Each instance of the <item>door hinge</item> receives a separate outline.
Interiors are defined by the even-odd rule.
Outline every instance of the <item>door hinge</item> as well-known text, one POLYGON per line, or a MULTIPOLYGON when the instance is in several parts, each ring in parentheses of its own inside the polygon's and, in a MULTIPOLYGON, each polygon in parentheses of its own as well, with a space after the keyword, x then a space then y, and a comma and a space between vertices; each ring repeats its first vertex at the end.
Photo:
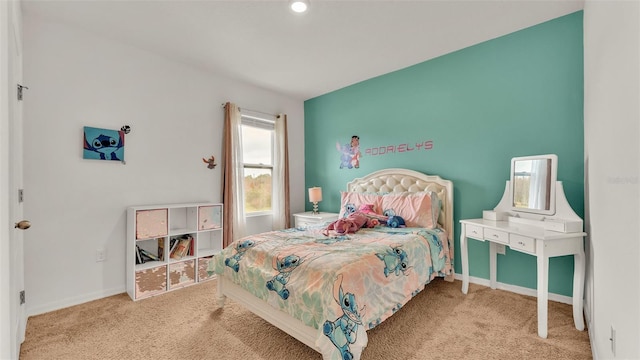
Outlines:
POLYGON ((21 290, 23 291, 20 291, 19 295, 20 301, 20 305, 25 304, 26 300, 25 294, 25 290, 21 290))
POLYGON ((27 89, 28 90, 29 88, 20 84, 17 84, 17 99, 18 101, 22 101, 23 99, 23 89, 27 89))
POLYGON ((24 201, 24 189, 18 189, 18 202, 21 203, 24 201))

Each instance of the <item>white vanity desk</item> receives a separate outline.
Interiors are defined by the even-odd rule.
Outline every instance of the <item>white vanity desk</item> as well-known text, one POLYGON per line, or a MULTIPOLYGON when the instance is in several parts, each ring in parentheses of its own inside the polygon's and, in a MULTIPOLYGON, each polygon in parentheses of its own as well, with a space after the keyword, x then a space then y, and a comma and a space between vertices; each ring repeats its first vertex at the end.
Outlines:
POLYGON ((552 198, 555 203, 553 215, 545 215, 515 212, 513 210, 510 184, 508 180, 504 196, 494 211, 483 211, 483 218, 460 220, 461 226, 460 239, 463 283, 462 292, 467 294, 469 283, 469 262, 467 238, 490 242, 490 287, 496 290, 497 256, 498 243, 508 246, 513 250, 532 255, 537 257, 537 301, 538 335, 543 338, 547 338, 548 304, 548 280, 549 258, 568 255, 574 255, 573 288, 572 301, 575 327, 580 331, 584 330, 583 309, 583 296, 585 272, 585 257, 583 239, 587 234, 583 230, 583 221, 571 208, 566 199, 561 182, 557 181, 552 198))
POLYGON ((469 271, 467 238, 483 241, 490 241, 490 285, 492 289, 496 289, 497 256, 496 244, 508 245, 511 249, 537 256, 537 293, 538 315, 538 335, 543 338, 547 338, 548 294, 548 278, 549 258, 559 256, 574 255, 573 300, 573 314, 575 326, 579 330, 584 330, 583 311, 583 293, 585 266, 585 259, 583 243, 584 232, 566 233, 552 232, 539 227, 525 225, 508 221, 495 221, 483 219, 473 219, 469 220, 461 220, 461 235, 460 239, 463 279, 462 292, 467 294, 469 283, 469 271))

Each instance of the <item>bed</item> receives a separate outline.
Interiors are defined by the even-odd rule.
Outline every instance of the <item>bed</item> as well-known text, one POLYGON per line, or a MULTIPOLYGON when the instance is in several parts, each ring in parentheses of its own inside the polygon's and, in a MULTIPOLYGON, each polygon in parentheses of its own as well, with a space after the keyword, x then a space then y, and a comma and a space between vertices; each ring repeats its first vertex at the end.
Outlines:
POLYGON ((440 277, 453 282, 453 185, 451 181, 407 169, 384 169, 347 183, 347 191, 341 193, 340 219, 350 219, 359 208, 357 200, 376 210, 381 224, 375 227, 376 221, 370 222, 352 234, 326 230, 334 224, 326 224, 304 228, 294 228, 253 235, 236 240, 215 257, 215 271, 217 275, 218 303, 222 307, 227 297, 241 304, 254 313, 320 353, 325 360, 358 359, 367 343, 367 332, 391 316, 434 279, 440 277), (385 226, 384 218, 399 215, 407 224, 403 227, 385 226), (388 204, 400 204, 402 209, 388 204), (396 214, 391 208, 401 210, 396 214))

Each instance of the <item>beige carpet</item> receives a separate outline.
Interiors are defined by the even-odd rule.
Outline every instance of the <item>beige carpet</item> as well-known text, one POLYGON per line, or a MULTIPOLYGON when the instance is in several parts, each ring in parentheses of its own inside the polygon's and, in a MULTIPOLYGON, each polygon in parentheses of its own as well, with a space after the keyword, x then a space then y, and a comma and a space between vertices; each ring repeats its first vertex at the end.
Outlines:
MULTIPOLYGON (((133 303, 126 293, 29 318, 26 337, 19 359, 247 359, 251 360, 276 359, 321 359, 321 355, 229 300, 221 310, 215 302, 216 280, 133 303)), ((362 355, 362 360, 413 359, 592 359, 588 331, 579 332, 573 325, 571 305, 549 302, 549 339, 542 339, 537 336, 536 299, 472 284, 467 296, 460 293, 461 281, 450 283, 437 279, 391 318, 369 332, 369 343, 362 355)))

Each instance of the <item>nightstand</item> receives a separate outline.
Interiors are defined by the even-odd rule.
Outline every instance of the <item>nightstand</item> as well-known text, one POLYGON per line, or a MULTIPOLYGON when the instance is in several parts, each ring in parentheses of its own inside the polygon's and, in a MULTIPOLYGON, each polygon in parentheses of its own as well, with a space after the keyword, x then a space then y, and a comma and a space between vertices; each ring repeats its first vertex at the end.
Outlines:
POLYGON ((338 219, 339 214, 336 213, 320 212, 317 214, 312 213, 314 212, 308 211, 310 212, 298 213, 293 215, 295 220, 295 227, 304 227, 321 224, 334 221, 338 219))

